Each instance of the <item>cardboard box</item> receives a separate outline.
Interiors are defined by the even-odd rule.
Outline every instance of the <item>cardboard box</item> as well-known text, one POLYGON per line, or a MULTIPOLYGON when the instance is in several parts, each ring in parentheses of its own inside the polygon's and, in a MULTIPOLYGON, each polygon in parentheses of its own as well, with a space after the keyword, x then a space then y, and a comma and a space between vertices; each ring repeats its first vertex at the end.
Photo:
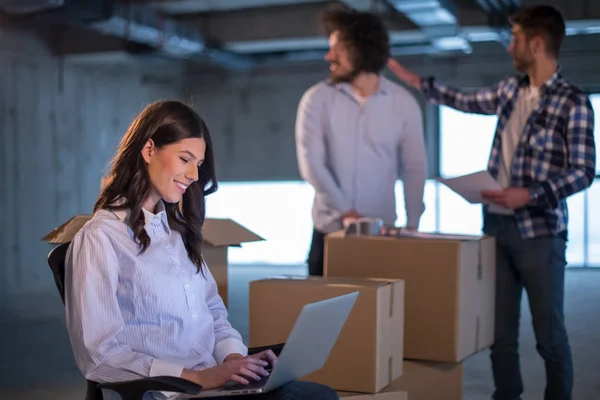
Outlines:
POLYGON ((385 388, 379 393, 369 397, 359 393, 338 392, 340 398, 351 400, 365 400, 369 399, 384 400, 402 400, 406 399, 415 400, 461 400, 463 391, 462 387, 463 383, 463 367, 462 363, 443 363, 420 361, 411 361, 405 360, 403 368, 403 375, 385 388))
POLYGON ((405 391, 396 391, 392 392, 383 392, 375 394, 362 394, 338 392, 339 398, 347 400, 408 400, 408 393, 405 391))
POLYGON ((268 345, 286 341, 302 308, 306 304, 357 291, 361 292, 323 368, 303 378, 303 379, 328 385, 337 390, 370 393, 378 392, 402 374, 403 356, 404 308, 404 281, 398 280, 329 278, 317 277, 287 277, 283 276, 250 282, 250 312, 249 343, 251 347, 268 345))
MULTIPOLYGON (((228 303, 228 260, 227 249, 232 246, 239 247, 243 243, 265 240, 231 219, 215 219, 207 218, 204 223, 203 230, 203 256, 207 264, 217 283, 219 292, 226 306, 228 303)), ((43 237, 42 240, 54 244, 66 243, 71 241, 76 233, 91 219, 92 215, 87 214, 85 215, 76 215, 43 237)))
POLYGON ((406 285, 405 300, 405 334, 404 357, 410 359, 450 362, 458 362, 492 344, 494 333, 495 279, 495 238, 485 236, 453 236, 429 234, 419 238, 401 238, 378 236, 364 237, 345 237, 341 231, 326 236, 324 275, 330 277, 366 277, 403 279, 406 285))

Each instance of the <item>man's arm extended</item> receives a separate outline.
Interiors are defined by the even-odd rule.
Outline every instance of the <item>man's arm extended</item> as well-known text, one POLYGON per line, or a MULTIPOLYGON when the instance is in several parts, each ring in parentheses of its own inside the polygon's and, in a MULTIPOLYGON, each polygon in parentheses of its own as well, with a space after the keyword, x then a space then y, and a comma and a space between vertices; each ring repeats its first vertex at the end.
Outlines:
POLYGON ((419 89, 424 95, 428 101, 434 104, 443 105, 456 109, 463 112, 492 115, 497 113, 498 102, 499 98, 498 91, 498 85, 473 91, 465 91, 449 86, 442 84, 432 77, 421 77, 405 68, 393 59, 388 60, 388 68, 400 79, 409 85, 419 89))

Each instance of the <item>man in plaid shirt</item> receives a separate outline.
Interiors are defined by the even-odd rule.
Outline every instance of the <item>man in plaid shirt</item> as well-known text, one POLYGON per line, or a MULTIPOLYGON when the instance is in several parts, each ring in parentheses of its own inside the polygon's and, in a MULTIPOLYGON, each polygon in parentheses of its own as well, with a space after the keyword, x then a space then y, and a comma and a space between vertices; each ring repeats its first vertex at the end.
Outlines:
POLYGON ((519 10, 511 17, 513 40, 508 50, 515 66, 524 75, 508 77, 492 87, 468 93, 442 84, 432 77, 422 78, 406 69, 392 59, 387 65, 400 79, 420 89, 429 101, 472 113, 498 115, 498 122, 487 171, 505 188, 499 191, 486 191, 481 194, 490 202, 484 209, 484 232, 497 238, 497 264, 495 340, 491 348, 492 369, 496 388, 493 398, 497 400, 519 399, 523 391, 518 352, 518 339, 521 297, 524 288, 528 296, 538 351, 545 362, 547 380, 545 399, 572 399, 573 371, 571 352, 564 321, 563 304, 568 213, 566 198, 591 186, 595 173, 594 113, 588 96, 560 75, 557 58, 565 33, 565 23, 560 13, 551 6, 536 5, 519 10))

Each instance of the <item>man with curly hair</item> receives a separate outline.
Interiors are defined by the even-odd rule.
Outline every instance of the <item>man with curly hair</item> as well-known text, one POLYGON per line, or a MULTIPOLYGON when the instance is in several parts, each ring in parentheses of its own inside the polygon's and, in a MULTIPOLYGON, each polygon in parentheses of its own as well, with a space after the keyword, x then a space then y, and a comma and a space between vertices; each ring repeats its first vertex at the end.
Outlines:
POLYGON ((299 168, 302 178, 314 187, 315 195, 312 213, 314 228, 308 263, 310 275, 323 275, 324 236, 345 226, 348 222, 364 216, 381 218, 386 225, 394 225, 397 219, 395 189, 400 169, 403 182, 408 228, 417 229, 424 208, 423 199, 424 185, 427 173, 427 164, 424 140, 422 112, 415 98, 410 92, 381 75, 390 55, 388 32, 380 19, 374 14, 336 7, 325 10, 323 21, 330 47, 324 59, 330 64, 330 77, 310 87, 300 99, 296 121, 296 143, 299 168))

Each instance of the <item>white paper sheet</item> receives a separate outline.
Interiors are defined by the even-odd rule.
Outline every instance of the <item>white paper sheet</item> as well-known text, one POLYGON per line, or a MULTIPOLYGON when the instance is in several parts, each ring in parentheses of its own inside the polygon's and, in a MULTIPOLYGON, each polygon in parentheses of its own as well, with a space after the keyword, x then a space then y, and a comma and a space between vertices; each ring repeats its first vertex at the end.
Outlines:
POLYGON ((437 178, 438 181, 444 184, 454 191, 470 203, 475 204, 481 203, 488 204, 489 202, 483 199, 481 192, 487 190, 503 190, 502 186, 490 175, 488 171, 482 171, 449 179, 437 178))

